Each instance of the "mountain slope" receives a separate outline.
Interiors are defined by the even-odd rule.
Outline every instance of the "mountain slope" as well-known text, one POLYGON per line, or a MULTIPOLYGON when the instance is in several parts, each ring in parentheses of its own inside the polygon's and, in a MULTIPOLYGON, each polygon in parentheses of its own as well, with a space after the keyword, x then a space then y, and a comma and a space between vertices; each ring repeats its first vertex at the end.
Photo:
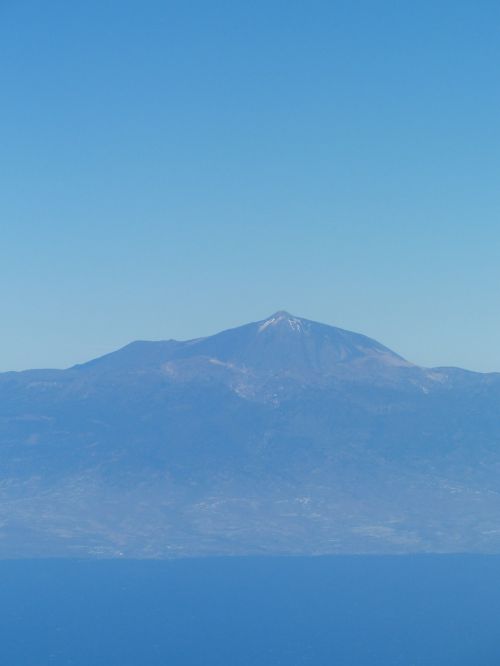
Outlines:
POLYGON ((161 557, 176 555, 270 552, 274 553, 500 551, 500 377, 495 373, 483 375, 455 369, 420 369, 369 337, 278 312, 265 320, 192 341, 135 342, 111 354, 64 371, 48 370, 0 374, 0 557, 59 555, 161 557))
POLYGON ((292 316, 285 312, 277 312, 268 319, 225 331, 209 337, 180 342, 172 340, 164 342, 134 342, 117 351, 77 367, 86 370, 91 368, 112 369, 128 369, 158 366, 167 361, 201 357, 216 359, 221 362, 268 372, 276 372, 327 375, 337 372, 340 366, 358 361, 389 366, 412 366, 408 362, 379 343, 365 336, 292 316))

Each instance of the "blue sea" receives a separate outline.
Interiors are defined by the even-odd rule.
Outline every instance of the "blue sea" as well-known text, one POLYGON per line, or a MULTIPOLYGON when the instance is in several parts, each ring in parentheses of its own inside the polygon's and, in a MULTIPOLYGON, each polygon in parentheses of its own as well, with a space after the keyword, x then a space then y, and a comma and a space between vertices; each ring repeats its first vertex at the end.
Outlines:
POLYGON ((168 561, 5 561, 0 563, 0 664, 7 666, 440 666, 500 666, 500 557, 494 556, 343 556, 310 558, 217 558, 168 561))

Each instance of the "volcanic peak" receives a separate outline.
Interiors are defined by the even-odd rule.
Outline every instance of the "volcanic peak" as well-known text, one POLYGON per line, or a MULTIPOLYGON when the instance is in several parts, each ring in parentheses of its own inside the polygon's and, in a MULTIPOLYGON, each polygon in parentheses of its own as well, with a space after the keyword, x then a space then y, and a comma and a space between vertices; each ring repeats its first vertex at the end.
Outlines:
POLYGON ((260 333, 271 327, 279 325, 284 326, 282 325, 288 326, 291 330, 299 333, 303 331, 303 320, 297 317, 296 317, 285 311, 278 311, 259 325, 258 332, 260 333))

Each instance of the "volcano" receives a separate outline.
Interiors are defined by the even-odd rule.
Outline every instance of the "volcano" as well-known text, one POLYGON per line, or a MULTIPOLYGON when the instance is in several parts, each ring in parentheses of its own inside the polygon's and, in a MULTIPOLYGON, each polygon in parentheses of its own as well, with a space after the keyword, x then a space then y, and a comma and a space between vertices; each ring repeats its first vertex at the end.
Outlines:
POLYGON ((0 557, 156 557, 268 553, 285 554, 439 552, 500 552, 500 376, 450 368, 420 368, 369 337, 279 311, 267 318, 210 336, 186 341, 134 342, 108 355, 65 370, 38 370, 0 374, 0 557))

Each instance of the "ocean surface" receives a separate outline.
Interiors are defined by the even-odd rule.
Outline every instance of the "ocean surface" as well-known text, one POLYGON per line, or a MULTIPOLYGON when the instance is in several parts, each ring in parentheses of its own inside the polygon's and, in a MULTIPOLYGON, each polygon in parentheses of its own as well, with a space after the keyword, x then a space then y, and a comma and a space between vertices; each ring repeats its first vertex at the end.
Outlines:
POLYGON ((345 556, 309 558, 222 558, 169 561, 0 561, 0 664, 7 666, 335 666, 496 666, 500 665, 500 556, 413 556, 388 557, 345 556))

